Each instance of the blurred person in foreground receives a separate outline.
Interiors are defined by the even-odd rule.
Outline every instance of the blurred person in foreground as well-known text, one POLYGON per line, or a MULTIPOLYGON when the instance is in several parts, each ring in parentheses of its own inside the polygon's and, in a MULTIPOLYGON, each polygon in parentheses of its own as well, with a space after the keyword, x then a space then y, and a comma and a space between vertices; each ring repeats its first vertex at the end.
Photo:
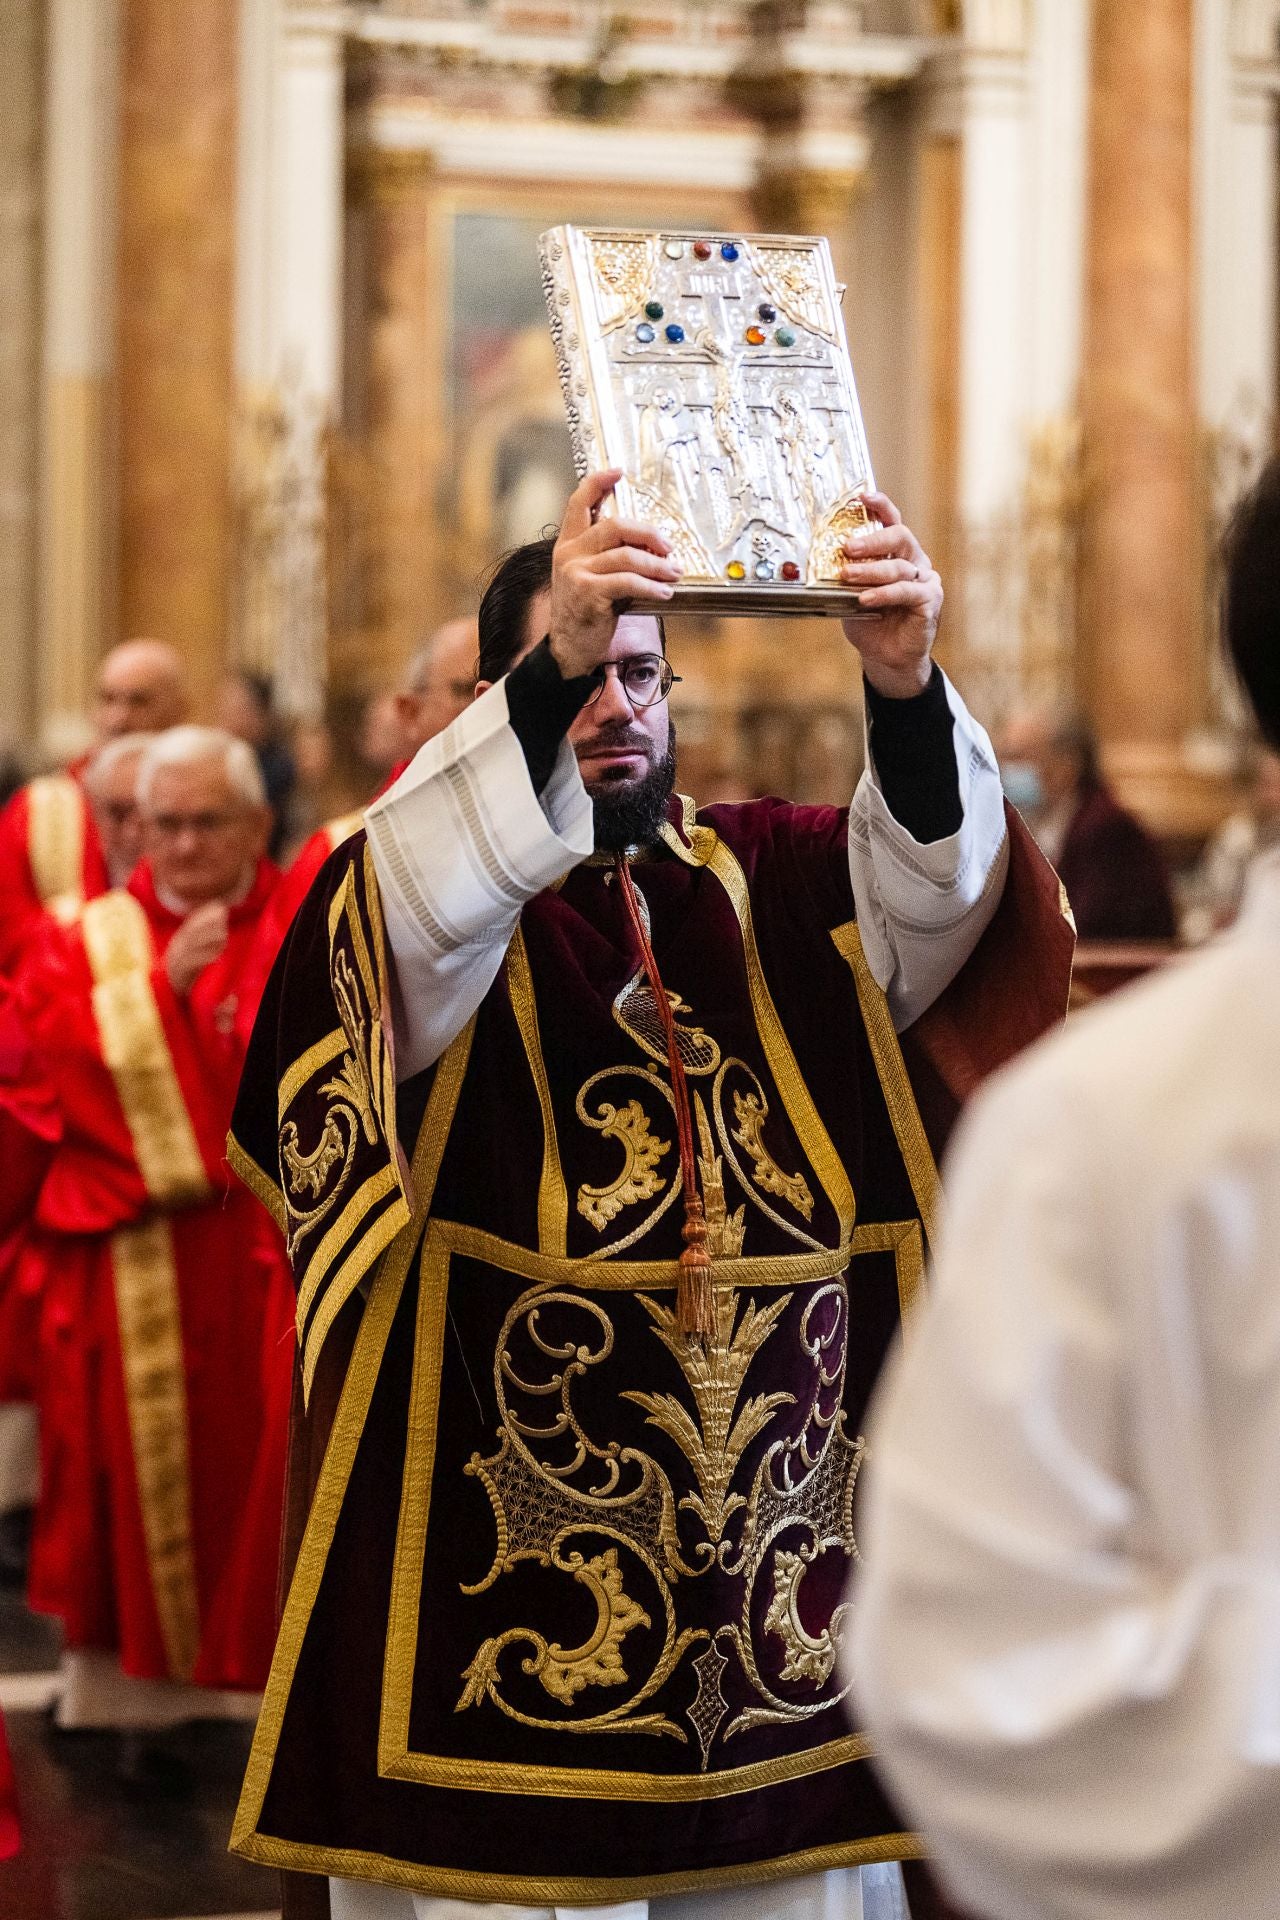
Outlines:
POLYGON ((1030 710, 1013 717, 1001 734, 1000 757, 1006 795, 1025 817, 1042 851, 1055 867, 1066 890, 1081 942, 1141 942, 1174 940, 1177 927, 1167 865, 1159 846, 1136 817, 1120 805, 1102 774, 1097 739, 1089 723, 1079 715, 1030 710))
MULTIPOLYGON (((66 770, 39 777, 18 790, 0 812, 0 975, 12 975, 20 961, 22 948, 48 912, 68 924, 85 901, 105 891, 109 883, 99 829, 84 786, 84 773, 94 758, 92 752, 66 770)), ((121 643, 108 652, 100 664, 92 718, 94 750, 120 736, 169 728, 185 718, 188 703, 184 665, 176 649, 158 640, 140 639, 121 643)))
MULTIPOLYGON (((934 1287, 874 1412, 850 1673, 887 1776, 929 1838, 955 1899, 989 1920, 1201 1920, 1208 1914, 1262 1920, 1276 1912, 1280 1877, 1280 951, 1280 855, 1257 863, 1238 927, 1206 953, 1114 998, 1002 1075, 969 1112, 950 1163, 948 1220, 934 1287)), ((1265 739, 1280 748, 1280 464, 1273 464, 1239 511, 1226 543, 1225 639, 1265 739)))
POLYGON ((931 658, 942 583, 891 501, 875 493, 842 575, 882 617, 847 623, 868 683, 869 762, 850 805, 802 808, 777 799, 703 809, 678 795, 663 611, 680 571, 661 532, 599 514, 619 475, 604 472, 574 491, 559 535, 508 554, 484 593, 477 697, 365 814, 366 830, 335 851, 300 909, 261 1005, 228 1146, 235 1167, 290 1229, 299 1305, 288 1602, 232 1844, 249 1858, 329 1877, 332 1920, 457 1920, 458 1902, 514 1920, 586 1903, 638 1920, 688 1893, 687 1914, 901 1913, 900 1860, 919 1853, 844 1720, 834 1664, 864 1397, 919 1266, 934 1177, 916 1088, 938 1095, 945 1064, 921 1034, 936 1014, 952 1053, 1000 1058, 1064 1012, 1071 941, 1054 876, 1004 804, 988 740, 931 658))
POLYGON ((1225 820, 1209 843, 1187 885, 1187 895, 1181 933, 1188 944, 1197 945, 1233 924, 1240 910, 1254 861, 1280 846, 1280 753, 1263 745, 1254 754, 1247 802, 1225 820))
POLYGON ((243 1053, 234 1032, 241 968, 277 876, 263 853, 269 819, 260 773, 249 746, 217 730, 186 726, 159 735, 143 753, 138 782, 144 856, 127 885, 86 903, 75 926, 56 929, 23 966, 15 1005, 31 1066, 55 1104, 59 1135, 36 1201, 29 1253, 42 1269, 38 1396, 43 1454, 30 1579, 30 1604, 61 1619, 67 1648, 60 1725, 156 1726, 222 1708, 202 1688, 240 1683, 240 1651, 212 1631, 221 1582, 232 1551, 260 1442, 262 1321, 283 1250, 272 1226, 228 1178, 222 1149, 243 1053))

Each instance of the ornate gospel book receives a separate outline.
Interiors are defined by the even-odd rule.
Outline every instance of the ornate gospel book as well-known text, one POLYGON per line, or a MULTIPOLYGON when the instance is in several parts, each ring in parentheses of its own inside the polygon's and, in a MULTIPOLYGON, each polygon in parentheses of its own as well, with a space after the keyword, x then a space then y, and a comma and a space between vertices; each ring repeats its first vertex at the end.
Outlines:
POLYGON ((540 242, 543 280, 578 472, 621 467, 615 511, 661 529, 685 569, 671 606, 719 612, 857 613, 857 596, 839 583, 841 543, 868 518, 860 497, 874 482, 827 240, 823 238, 564 226, 546 232, 540 242))

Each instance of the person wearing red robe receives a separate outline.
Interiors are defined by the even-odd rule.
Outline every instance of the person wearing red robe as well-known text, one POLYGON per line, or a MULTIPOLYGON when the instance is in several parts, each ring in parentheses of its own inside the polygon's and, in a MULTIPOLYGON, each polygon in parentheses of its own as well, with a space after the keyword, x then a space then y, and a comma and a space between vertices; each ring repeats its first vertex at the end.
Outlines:
MULTIPOLYGON (((399 751, 397 761, 369 798, 379 799, 399 778, 421 747, 451 724, 469 705, 474 693, 478 652, 478 628, 473 618, 452 619, 433 632, 410 659, 392 700, 399 751)), ((305 841, 287 869, 264 916, 249 969, 257 994, 245 1000, 241 1018, 246 1044, 252 1025, 251 1004, 255 1006, 299 907, 331 853, 363 827, 363 807, 329 819, 305 841)))
POLYGON ((34 1209, 33 1249, 43 1268, 39 1369, 42 1481, 32 1552, 30 1604, 61 1618, 70 1655, 63 1721, 167 1721, 203 1708, 184 1683, 220 1688, 242 1684, 252 1662, 219 1625, 224 1584, 262 1441, 262 1329, 284 1251, 275 1231, 228 1180, 222 1146, 242 1060, 235 1027, 245 959, 278 876, 263 854, 268 817, 252 752, 213 729, 175 728, 151 745, 140 772, 145 857, 126 888, 103 894, 29 959, 19 982, 18 1009, 33 1060, 52 1089, 61 1130, 34 1209), (120 1675, 163 1684, 142 1690, 120 1686, 120 1675))
MULTIPOLYGON (((85 789, 84 775, 93 758, 92 753, 65 771, 41 776, 19 790, 0 812, 0 974, 14 975, 24 948, 47 914, 68 925, 83 903, 105 891, 113 883, 94 808, 85 789)), ((155 640, 132 640, 116 646, 104 657, 98 677, 93 722, 95 748, 126 734, 157 731, 182 721, 188 706, 182 657, 169 645, 155 640)))
MULTIPOLYGON (((0 1162, 6 1173, 0 1188, 0 1247, 20 1230, 31 1211, 58 1138, 58 1115, 49 1091, 32 1067, 29 1045, 14 1012, 10 989, 0 980, 0 1162)), ((12 1856, 20 1847, 16 1785, 0 1716, 0 1861, 12 1856)))

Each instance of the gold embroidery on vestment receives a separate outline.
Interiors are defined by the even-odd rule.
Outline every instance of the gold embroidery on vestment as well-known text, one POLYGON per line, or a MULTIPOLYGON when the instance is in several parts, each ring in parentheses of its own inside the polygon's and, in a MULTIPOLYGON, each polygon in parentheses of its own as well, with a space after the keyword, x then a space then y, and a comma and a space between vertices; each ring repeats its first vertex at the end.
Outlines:
POLYGON ((207 1199, 212 1191, 150 977, 156 957, 150 927, 140 902, 124 891, 112 891, 87 904, 82 915, 82 934, 93 980, 92 1003, 100 1045, 118 1095, 138 1165, 150 1200, 160 1207, 177 1207, 207 1199))
MULTIPOLYGON (((652 986, 638 973, 623 988, 615 999, 612 1010, 614 1019, 648 1056, 666 1070, 668 1064, 665 1031, 652 986)), ((714 1073, 720 1061, 720 1048, 713 1038, 700 1026, 677 1019, 675 1024, 678 1052, 687 1075, 696 1076, 714 1073)), ((688 1005, 679 995, 668 990, 667 997, 673 1015, 690 1012, 688 1005)))
POLYGON ((83 864, 87 824, 87 804, 82 791, 71 775, 57 774, 35 778, 27 788, 28 826, 28 858, 35 890, 42 906, 63 924, 73 923, 84 902, 83 864))
POLYGON ((110 1253, 128 1420, 150 1580, 171 1679, 188 1680, 194 1668, 201 1635, 192 1536, 186 1383, 178 1284, 171 1224, 161 1217, 111 1235, 110 1253))
POLYGON ((852 970, 861 1013, 893 1129, 909 1178, 926 1236, 932 1246, 935 1241, 939 1219, 941 1192, 936 1164, 920 1114, 884 992, 876 982, 867 963, 857 922, 850 921, 832 930, 831 939, 852 970))
POLYGON ((536 1089, 543 1123, 544 1147, 538 1198, 539 1250, 553 1257, 565 1255, 567 1239, 568 1197, 558 1149, 552 1100, 542 1051, 535 995, 523 932, 518 926, 508 949, 505 964, 509 995, 536 1089))
POLYGON ((577 1095, 576 1110, 584 1125, 621 1144, 625 1162, 617 1177, 607 1185, 580 1184, 577 1196, 577 1212, 601 1233, 628 1206, 655 1197, 668 1183, 657 1171, 658 1162, 670 1152, 670 1142, 658 1139, 639 1100, 634 1097, 621 1106, 608 1101, 600 1102, 594 1115, 588 1111, 584 1098, 599 1080, 609 1077, 609 1069, 588 1081, 577 1095))

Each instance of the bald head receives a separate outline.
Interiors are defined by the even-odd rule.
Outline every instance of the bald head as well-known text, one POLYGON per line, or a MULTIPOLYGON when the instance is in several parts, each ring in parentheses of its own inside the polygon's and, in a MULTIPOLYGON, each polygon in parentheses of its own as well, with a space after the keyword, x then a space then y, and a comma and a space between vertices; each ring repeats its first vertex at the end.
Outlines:
POLYGON ((479 643, 475 619, 463 618, 444 623, 410 659, 396 701, 397 714, 408 756, 450 724, 466 709, 474 694, 479 643))
POLYGON ((159 732, 184 720, 189 706, 184 663, 178 651, 166 642, 147 638, 121 642, 106 654, 99 669, 94 716, 94 730, 99 741, 138 731, 159 732))

